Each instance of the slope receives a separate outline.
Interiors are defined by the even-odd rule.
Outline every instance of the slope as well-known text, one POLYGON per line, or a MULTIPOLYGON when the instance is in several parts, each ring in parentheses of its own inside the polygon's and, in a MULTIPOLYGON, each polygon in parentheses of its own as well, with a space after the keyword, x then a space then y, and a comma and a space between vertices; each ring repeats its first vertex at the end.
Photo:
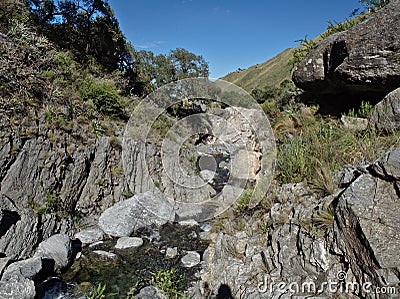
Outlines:
POLYGON ((261 64, 257 64, 241 71, 237 71, 230 73, 222 78, 222 79, 237 85, 249 92, 254 88, 258 88, 262 89, 268 86, 278 86, 283 80, 291 78, 291 67, 289 63, 293 56, 294 48, 288 48, 269 60, 261 64))

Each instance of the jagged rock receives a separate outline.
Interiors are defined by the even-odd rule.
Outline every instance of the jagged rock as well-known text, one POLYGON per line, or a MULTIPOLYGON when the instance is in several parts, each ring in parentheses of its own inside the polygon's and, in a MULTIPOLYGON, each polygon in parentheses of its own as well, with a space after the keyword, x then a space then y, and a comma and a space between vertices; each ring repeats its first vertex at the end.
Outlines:
POLYGON ((32 280, 16 276, 6 281, 0 281, 0 298, 5 299, 16 299, 14 298, 23 299, 31 299, 35 298, 36 292, 34 283, 32 280))
POLYGON ((166 223, 175 219, 175 214, 173 206, 160 194, 156 194, 149 192, 136 195, 129 199, 119 202, 102 213, 99 219, 99 226, 108 234, 115 237, 126 237, 131 235, 131 233, 140 228, 148 227, 152 225, 161 225, 166 223))
POLYGON ((61 234, 57 234, 52 236, 46 240, 40 243, 38 248, 34 256, 40 257, 44 259, 49 259, 54 261, 54 272, 60 273, 64 269, 71 263, 72 259, 72 248, 71 239, 67 235, 61 234))
POLYGON ((391 133, 400 129, 400 88, 397 89, 389 93, 382 101, 375 105, 373 112, 370 118, 370 126, 375 129, 379 131, 383 131, 391 133))
POLYGON ((2 258, 0 258, 0 279, 3 273, 3 271, 8 265, 11 260, 10 258, 6 257, 2 258))
POLYGON ((94 243, 98 241, 103 240, 104 236, 104 232, 99 228, 88 228, 90 229, 86 229, 82 230, 74 235, 74 237, 75 239, 79 239, 82 243, 82 245, 86 245, 94 243))
POLYGON ((371 167, 372 171, 378 175, 384 178, 391 180, 400 180, 400 149, 396 149, 396 150, 389 152, 383 157, 374 162, 371 167))
POLYGON ((134 297, 137 299, 146 299, 150 298, 155 299, 162 299, 166 298, 162 293, 161 291, 156 288, 152 286, 146 286, 140 290, 139 294, 134 297))
POLYGON ((4 272, 3 276, 2 277, 2 281, 5 281, 10 280, 15 277, 18 277, 30 279, 34 279, 35 277, 42 269, 43 264, 42 263, 42 259, 39 257, 34 257, 32 258, 16 262, 9 265, 4 272))
POLYGON ((116 249, 137 248, 143 245, 143 243, 144 243, 142 238, 134 237, 122 237, 117 240, 117 244, 115 246, 116 249))
POLYGON ((194 251, 188 251, 186 255, 182 257, 181 262, 183 263, 184 267, 190 268, 195 266, 199 264, 201 260, 200 258, 200 254, 198 252, 194 251))
POLYGON ((368 94, 373 92, 385 95, 400 86, 400 1, 393 0, 385 7, 372 15, 366 20, 350 29, 330 36, 321 41, 297 67, 293 74, 293 80, 298 87, 316 94, 356 93, 368 94))
MULTIPOLYGON (((349 264, 358 282, 370 282, 375 286, 382 286, 394 281, 389 277, 395 277, 400 269, 400 262, 397 255, 400 249, 400 226, 398 221, 398 217, 400 210, 399 197, 393 183, 382 180, 369 174, 363 174, 354 181, 349 187, 340 197, 335 212, 336 217, 335 228, 335 233, 338 245, 349 264)), ((400 281, 396 279, 395 285, 400 281)))

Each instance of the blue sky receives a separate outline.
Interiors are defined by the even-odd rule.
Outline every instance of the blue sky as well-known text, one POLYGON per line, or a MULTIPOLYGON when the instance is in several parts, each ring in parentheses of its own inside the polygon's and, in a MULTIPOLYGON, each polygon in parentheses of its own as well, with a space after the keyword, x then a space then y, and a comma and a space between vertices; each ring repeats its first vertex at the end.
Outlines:
POLYGON ((282 1, 252 0, 115 0, 108 0, 114 10, 124 34, 137 50, 150 50, 157 54, 162 53, 166 54, 172 49, 182 47, 198 55, 202 55, 209 64, 211 78, 218 78, 240 68, 245 68, 258 63, 262 63, 287 48, 296 46, 295 40, 301 39, 306 35, 311 39, 326 30, 328 20, 344 21, 355 8, 360 8, 358 0, 310 0, 306 1, 292 0, 282 1))

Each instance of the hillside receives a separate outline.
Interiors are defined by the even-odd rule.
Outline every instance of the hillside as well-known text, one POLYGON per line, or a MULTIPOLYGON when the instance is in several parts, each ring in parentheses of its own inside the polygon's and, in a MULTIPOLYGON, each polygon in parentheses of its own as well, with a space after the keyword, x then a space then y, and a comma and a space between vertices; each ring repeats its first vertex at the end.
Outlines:
POLYGON ((258 88, 262 89, 268 86, 278 86, 284 79, 290 79, 291 67, 288 63, 292 58, 295 48, 288 48, 269 60, 261 64, 257 64, 241 71, 237 71, 230 73, 222 78, 222 79, 233 83, 243 88, 249 92, 254 88, 258 88))

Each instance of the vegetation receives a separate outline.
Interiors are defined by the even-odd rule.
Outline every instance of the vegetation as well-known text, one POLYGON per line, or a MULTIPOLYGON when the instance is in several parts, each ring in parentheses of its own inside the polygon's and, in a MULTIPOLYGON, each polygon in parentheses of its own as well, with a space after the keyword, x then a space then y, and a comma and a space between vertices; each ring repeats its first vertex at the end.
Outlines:
POLYGON ((102 285, 102 283, 99 283, 96 289, 90 292, 88 296, 88 299, 102 299, 106 297, 104 293, 105 293, 106 288, 106 284, 102 285))
POLYGON ((182 275, 178 275, 176 269, 171 269, 169 270, 160 270, 156 273, 154 273, 151 280, 152 284, 160 290, 163 291, 166 297, 171 299, 174 298, 184 298, 183 289, 183 279, 184 279, 182 275))

